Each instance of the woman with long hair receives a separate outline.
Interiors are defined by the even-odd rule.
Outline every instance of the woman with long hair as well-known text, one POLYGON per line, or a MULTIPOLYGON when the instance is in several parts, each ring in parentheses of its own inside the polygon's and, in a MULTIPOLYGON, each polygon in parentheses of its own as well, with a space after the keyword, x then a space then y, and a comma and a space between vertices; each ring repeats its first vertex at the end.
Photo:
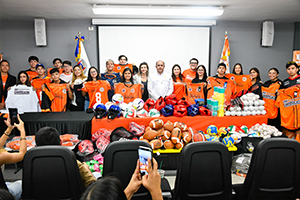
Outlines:
POLYGON ((260 72, 258 68, 254 67, 249 70, 249 71, 252 84, 252 86, 248 89, 252 92, 259 95, 260 97, 260 99, 262 99, 261 86, 263 85, 263 81, 262 83, 260 76, 260 72))
POLYGON ((29 87, 31 87, 31 84, 30 83, 28 73, 27 75, 26 71, 21 71, 18 73, 16 85, 25 85, 29 87))
POLYGON ((172 75, 173 83, 183 83, 184 81, 183 82, 183 77, 181 71, 181 67, 177 64, 175 64, 172 68, 172 75))
POLYGON ((142 98, 145 102, 149 97, 149 95, 147 87, 148 85, 149 67, 147 63, 146 62, 142 62, 139 66, 139 70, 137 74, 133 76, 134 83, 137 84, 142 84, 141 87, 143 90, 142 98))
POLYGON ((83 111, 84 109, 84 103, 85 99, 83 95, 82 94, 81 90, 83 86, 83 84, 87 79, 81 66, 75 65, 73 68, 73 72, 72 79, 70 83, 70 88, 72 91, 73 95, 71 99, 72 101, 70 106, 70 110, 73 111, 83 111))
POLYGON ((196 70, 197 74, 196 72, 196 76, 192 81, 192 83, 200 83, 204 82, 207 83, 207 76, 208 78, 207 74, 206 69, 204 65, 199 65, 196 70))

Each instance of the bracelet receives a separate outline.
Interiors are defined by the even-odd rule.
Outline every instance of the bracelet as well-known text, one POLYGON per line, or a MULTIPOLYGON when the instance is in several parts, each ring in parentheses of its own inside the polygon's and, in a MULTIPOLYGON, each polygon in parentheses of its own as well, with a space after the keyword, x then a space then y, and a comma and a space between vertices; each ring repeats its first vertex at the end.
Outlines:
POLYGON ((6 132, 4 132, 4 135, 9 136, 11 135, 6 132))
POLYGON ((26 140, 26 137, 20 137, 20 140, 26 140))

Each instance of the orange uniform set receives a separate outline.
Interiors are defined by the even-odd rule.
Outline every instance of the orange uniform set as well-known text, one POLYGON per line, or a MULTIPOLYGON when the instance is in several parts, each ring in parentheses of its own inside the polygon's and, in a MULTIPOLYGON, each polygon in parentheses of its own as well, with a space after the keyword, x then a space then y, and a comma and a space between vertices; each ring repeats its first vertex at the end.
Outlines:
POLYGON ((29 70, 25 72, 27 73, 29 77, 29 81, 31 82, 33 78, 37 77, 38 75, 36 71, 32 71, 29 70))
MULTIPOLYGON (((8 76, 8 75, 0 77, 2 78, 3 90, 4 91, 5 90, 5 86, 8 76)), ((1 103, 4 103, 5 102, 4 95, 2 95, 1 103)))
POLYGON ((184 97, 186 97, 186 94, 185 89, 186 91, 185 84, 183 83, 173 83, 174 87, 173 92, 173 94, 175 94, 178 100, 184 97))
POLYGON ((87 92, 89 96, 90 101, 89 108, 93 108, 93 105, 96 103, 101 103, 105 104, 108 100, 108 90, 112 89, 111 88, 111 86, 108 81, 98 80, 96 81, 90 81, 85 84, 82 89, 83 92, 87 92))
POLYGON ((189 83, 193 82, 192 81, 196 76, 196 71, 191 71, 191 69, 188 69, 184 70, 182 74, 184 78, 184 82, 189 83))
POLYGON ((204 87, 205 83, 187 83, 187 99, 190 103, 195 104, 195 99, 199 99, 200 98, 205 99, 204 91, 204 87))
POLYGON ((273 119, 277 117, 278 113, 278 109, 279 108, 275 107, 276 95, 276 93, 280 87, 280 84, 276 83, 272 83, 269 87, 261 87, 263 100, 265 101, 265 104, 264 104, 267 115, 269 119, 273 119))
POLYGON ((42 100, 42 112, 50 112, 48 111, 57 112, 65 112, 67 109, 67 88, 66 84, 56 84, 52 83, 50 84, 46 84, 46 88, 43 91, 44 93, 48 98, 42 100))
POLYGON ((119 73, 123 73, 124 69, 127 67, 131 69, 131 71, 133 71, 133 67, 132 64, 121 65, 119 64, 114 64, 114 70, 112 71, 119 73))
POLYGON ((116 85, 115 94, 119 93, 120 94, 124 97, 124 102, 126 103, 133 102, 135 98, 140 98, 142 97, 141 86, 140 84, 134 84, 131 86, 126 86, 125 84, 121 83, 120 83, 116 85))
POLYGON ((229 73, 230 74, 226 74, 225 77, 235 82, 236 86, 236 93, 238 93, 242 90, 248 90, 252 85, 252 84, 251 80, 250 75, 237 75, 229 73))
POLYGON ((208 91, 207 98, 209 98, 213 95, 214 89, 214 87, 218 86, 219 87, 224 87, 225 89, 225 103, 230 103, 230 101, 236 94, 236 86, 232 80, 220 78, 214 77, 209 77, 208 80, 208 87, 207 85, 208 91))
POLYGON ((39 102, 41 106, 42 98, 42 85, 45 84, 49 83, 51 82, 49 77, 44 77, 46 78, 41 79, 37 77, 33 79, 31 83, 31 84, 36 91, 39 101, 39 102))

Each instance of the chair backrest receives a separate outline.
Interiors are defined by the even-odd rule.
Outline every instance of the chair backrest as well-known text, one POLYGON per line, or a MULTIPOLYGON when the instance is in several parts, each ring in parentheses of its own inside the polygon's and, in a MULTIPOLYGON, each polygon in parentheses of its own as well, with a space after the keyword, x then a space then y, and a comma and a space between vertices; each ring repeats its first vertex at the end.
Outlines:
POLYGON ((7 190, 8 190, 7 186, 4 179, 2 171, 2 167, 0 167, 0 188, 7 190))
POLYGON ((219 199, 225 200, 231 198, 231 181, 230 158, 229 153, 225 145, 221 143, 215 142, 197 142, 186 145, 183 149, 180 154, 180 159, 175 182, 174 200, 181 199, 206 199, 204 200, 219 199))
POLYGON ((281 199, 295 199, 298 194, 300 186, 300 144, 295 140, 284 138, 272 138, 261 141, 254 150, 248 172, 243 185, 241 199, 281 199))
POLYGON ((23 199, 79 199, 84 189, 82 181, 74 153, 65 147, 59 146, 41 146, 30 149, 25 155, 23 163, 23 181, 22 185, 23 191, 23 199))
MULTIPOLYGON (((145 146, 151 148, 148 142, 143 141, 133 140, 128 140, 126 141, 116 141, 109 144, 106 149, 104 154, 103 175, 104 177, 108 175, 112 175, 119 179, 125 189, 131 179, 133 173, 135 169, 138 158, 138 146, 145 146)), ((150 194, 147 189, 142 186, 133 196, 132 199, 151 199, 150 194)))

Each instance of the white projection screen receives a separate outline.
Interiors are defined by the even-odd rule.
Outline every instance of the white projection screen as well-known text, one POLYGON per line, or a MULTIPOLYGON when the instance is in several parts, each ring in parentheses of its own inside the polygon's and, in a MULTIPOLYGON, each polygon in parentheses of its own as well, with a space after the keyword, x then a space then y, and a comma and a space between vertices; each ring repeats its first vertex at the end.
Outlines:
POLYGON ((128 59, 128 63, 134 63, 138 68, 141 62, 148 62, 150 74, 156 71, 155 66, 156 61, 161 60, 165 61, 165 72, 171 74, 171 70, 174 64, 180 64, 182 71, 189 68, 189 60, 192 58, 196 58, 199 60, 199 64, 203 64, 209 72, 210 34, 210 27, 176 27, 142 26, 98 26, 99 55, 100 71, 102 74, 106 68, 106 61, 111 58, 115 63, 119 63, 118 60, 119 55, 126 55, 128 59))

